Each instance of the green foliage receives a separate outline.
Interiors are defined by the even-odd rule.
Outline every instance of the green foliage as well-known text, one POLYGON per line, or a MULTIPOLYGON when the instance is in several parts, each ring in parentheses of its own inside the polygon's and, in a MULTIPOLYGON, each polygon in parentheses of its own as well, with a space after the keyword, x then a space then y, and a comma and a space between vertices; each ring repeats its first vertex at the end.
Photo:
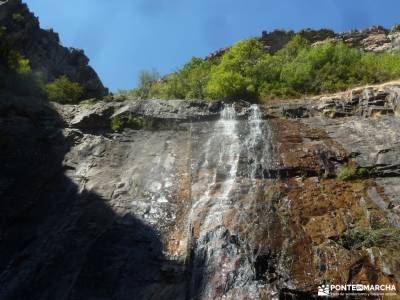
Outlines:
POLYGON ((4 26, 0 26, 0 64, 2 65, 11 72, 15 72, 21 74, 25 74, 31 72, 30 64, 28 59, 24 57, 21 53, 14 49, 11 44, 7 39, 7 31, 4 26))
POLYGON ((153 85, 159 78, 160 77, 158 73, 154 70, 150 71, 142 70, 139 74, 139 86, 136 90, 136 95, 143 98, 148 98, 150 95, 151 90, 153 85))
POLYGON ((365 178, 372 177, 378 175, 378 172, 375 167, 370 168, 372 167, 367 168, 363 167, 357 169, 356 176, 359 178, 365 178))
POLYGON ((27 59, 18 52, 14 50, 10 50, 7 55, 7 61, 9 69, 19 74, 26 74, 31 72, 30 63, 29 65, 29 60, 27 59))
POLYGON ((0 65, 3 65, 6 69, 12 73, 25 74, 30 73, 31 71, 29 60, 26 58, 18 51, 13 47, 13 43, 10 40, 7 35, 7 28, 3 26, 0 26, 0 65))
POLYGON ((267 53, 260 42, 256 39, 250 39, 241 41, 225 52, 221 58, 210 60, 194 58, 181 69, 159 80, 154 80, 154 76, 145 76, 141 73, 140 87, 136 90, 132 91, 135 95, 149 97, 190 99, 194 98, 223 100, 227 101, 243 99, 254 102, 276 98, 287 98, 331 92, 342 90, 358 84, 365 84, 382 82, 400 77, 400 53, 365 53, 350 47, 343 43, 332 43, 328 42, 313 46, 305 39, 297 35, 284 47, 272 55, 267 53))
POLYGON ((199 58, 193 57, 190 62, 184 65, 184 67, 178 71, 165 77, 162 81, 153 85, 151 95, 155 97, 159 97, 167 99, 204 99, 206 94, 205 88, 209 79, 212 63, 208 61, 199 58))
POLYGON ((386 227, 375 229, 365 229, 355 226, 348 229, 340 238, 338 242, 340 244, 347 249, 353 250, 353 249, 357 250, 365 248, 377 247, 392 248, 399 248, 400 242, 400 228, 390 227, 386 227))
POLYGON ((32 72, 29 60, 26 58, 19 52, 14 49, 11 42, 7 38, 7 31, 4 26, 0 26, 0 67, 2 71, 0 74, 0 89, 8 91, 21 96, 29 96, 33 95, 38 96, 42 96, 43 93, 44 79, 41 73, 37 72, 32 72))
POLYGON ((32 72, 29 60, 21 54, 14 45, 12 39, 7 34, 7 28, 3 26, 0 26, 0 70, 1 68, 0 77, 0 89, 22 96, 43 96, 44 84, 45 80, 43 74, 39 72, 32 72))
POLYGON ((259 77, 260 73, 259 71, 261 59, 265 54, 261 43, 255 39, 250 39, 239 42, 226 52, 218 65, 212 68, 210 78, 207 84, 206 93, 207 91, 207 97, 213 99, 222 99, 226 101, 232 101, 240 99, 256 101, 258 97, 258 92, 261 82, 259 77))
POLYGON ((183 68, 161 79, 159 79, 158 73, 154 71, 141 71, 139 75, 139 87, 136 89, 128 91, 124 91, 122 94, 129 96, 145 98, 179 99, 205 99, 205 90, 210 74, 212 63, 209 61, 194 57, 183 67, 183 68))
POLYGON ((111 129, 116 132, 118 132, 122 131, 123 127, 123 123, 120 117, 120 116, 117 115, 115 116, 111 119, 111 129))
POLYGON ((81 85, 78 83, 70 81, 65 75, 58 78, 52 82, 45 85, 45 92, 49 100, 52 101, 64 104, 69 103, 69 104, 78 103, 81 99, 83 95, 84 91, 81 85))
POLYGON ((357 170, 354 164, 347 164, 339 169, 339 171, 337 174, 337 178, 340 180, 346 180, 353 179, 355 176, 357 172, 357 170))
POLYGON ((19 24, 23 23, 25 18, 24 17, 24 16, 19 13, 14 13, 12 16, 13 21, 17 22, 15 23, 21 23, 19 24))
POLYGON ((339 180, 347 180, 372 177, 377 175, 377 171, 376 168, 372 167, 367 168, 363 167, 361 167, 357 168, 354 162, 352 161, 340 168, 336 176, 339 180))

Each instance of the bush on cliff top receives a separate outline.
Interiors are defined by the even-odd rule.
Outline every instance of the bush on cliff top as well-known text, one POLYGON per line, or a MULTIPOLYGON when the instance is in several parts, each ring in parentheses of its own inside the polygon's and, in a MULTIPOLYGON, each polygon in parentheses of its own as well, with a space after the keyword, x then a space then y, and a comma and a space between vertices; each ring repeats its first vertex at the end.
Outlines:
MULTIPOLYGON (((146 98, 179 99, 205 99, 207 95, 206 88, 211 72, 212 62, 195 57, 181 69, 159 80, 159 76, 153 76, 152 80, 143 80, 143 74, 154 74, 154 71, 149 72, 141 71, 139 74, 139 86, 137 89, 127 92, 128 95, 141 96, 139 97, 146 98)), ((144 79, 150 79, 148 75, 144 79)))
MULTIPOLYGON (((296 35, 285 47, 273 54, 269 54, 263 49, 263 45, 256 39, 250 39, 239 42, 224 53, 220 59, 207 60, 194 58, 181 69, 176 72, 165 77, 161 80, 154 80, 146 83, 146 93, 142 94, 143 97, 157 97, 167 99, 177 98, 186 99, 198 98, 207 99, 221 99, 227 101, 242 99, 254 102, 276 98, 287 98, 338 91, 360 84, 376 83, 393 79, 400 77, 400 53, 365 53, 341 43, 325 43, 318 45, 312 45, 306 40, 296 35)), ((143 90, 142 84, 138 90, 143 90)))
POLYGON ((137 90, 136 96, 138 96, 144 98, 149 96, 151 91, 153 82, 157 81, 159 79, 160 75, 155 70, 147 71, 146 70, 142 70, 139 74, 139 87, 137 90))
POLYGON ((70 81, 67 76, 61 76, 52 82, 45 85, 45 92, 49 100, 52 101, 64 104, 71 104, 78 103, 82 98, 84 91, 81 85, 78 83, 70 81))

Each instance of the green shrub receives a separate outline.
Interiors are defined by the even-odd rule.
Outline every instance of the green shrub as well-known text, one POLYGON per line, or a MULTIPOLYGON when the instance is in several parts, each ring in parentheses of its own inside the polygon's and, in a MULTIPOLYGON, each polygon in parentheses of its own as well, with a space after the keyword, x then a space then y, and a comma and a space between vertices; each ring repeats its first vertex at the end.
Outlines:
POLYGON ((235 45, 224 54, 219 64, 213 68, 211 68, 211 74, 206 89, 207 97, 213 99, 221 99, 227 101, 232 101, 242 99, 244 100, 257 101, 258 98, 261 81, 259 77, 260 73, 258 69, 261 59, 265 54, 262 44, 257 39, 250 39, 239 42, 235 45))
POLYGON ((161 80, 153 80, 152 76, 143 76, 142 72, 139 88, 133 91, 142 96, 169 99, 175 98, 188 99, 196 98, 222 100, 228 101, 242 99, 253 102, 275 98, 289 98, 338 91, 360 84, 378 83, 400 77, 400 52, 384 53, 365 53, 357 49, 352 48, 341 42, 335 43, 328 42, 313 46, 305 39, 296 34, 288 44, 274 54, 270 54, 265 51, 263 45, 256 39, 250 39, 241 41, 229 49, 219 58, 208 60, 194 58, 179 70, 165 77, 161 80))
POLYGON ((116 115, 118 116, 114 116, 111 120, 111 129, 116 132, 119 132, 123 130, 123 123, 120 117, 120 116, 116 115))
POLYGON ((377 247, 394 248, 399 248, 400 244, 400 228, 390 227, 381 228, 377 229, 363 229, 359 227, 355 226, 355 227, 348 229, 340 238, 338 242, 340 244, 344 247, 351 250, 357 250, 365 248, 377 247))
POLYGON ((78 103, 82 98, 84 91, 81 85, 78 83, 70 81, 67 76, 63 75, 52 82, 45 85, 45 92, 49 100, 60 103, 65 104, 70 103, 68 104, 78 103))
POLYGON ((7 61, 8 67, 10 70, 19 74, 26 74, 31 72, 30 63, 29 64, 29 59, 26 58, 18 52, 14 50, 9 50, 7 54, 7 61))
POLYGON ((157 81, 159 79, 160 75, 154 70, 150 71, 142 70, 139 74, 139 86, 136 91, 137 96, 144 98, 148 98, 150 96, 150 92, 152 88, 153 83, 157 81))
POLYGON ((155 97, 159 97, 167 99, 204 99, 206 94, 206 87, 211 71, 212 63, 208 61, 199 58, 193 57, 190 62, 184 65, 183 68, 167 76, 160 82, 156 82, 152 87, 151 96, 155 97))
POLYGON ((373 176, 374 170, 372 169, 364 168, 360 168, 358 169, 357 169, 356 173, 357 177, 363 178, 370 177, 372 174, 373 176))
POLYGON ((340 168, 337 174, 337 178, 340 180, 347 180, 352 179, 356 176, 357 170, 354 164, 348 164, 340 168))
POLYGON ((337 174, 336 177, 341 180, 347 180, 359 178, 369 178, 377 175, 378 172, 377 172, 376 168, 366 167, 359 167, 357 168, 354 162, 350 162, 339 169, 337 174))
POLYGON ((15 23, 21 23, 19 24, 23 23, 25 18, 24 17, 24 16, 19 13, 14 13, 12 16, 13 21, 17 22, 15 23))
MULTIPOLYGON (((40 72, 32 72, 29 60, 22 55, 17 51, 13 49, 7 41, 3 41, 0 45, 0 64, 4 72, 0 72, 0 89, 6 90, 22 96, 43 96, 44 78, 40 72)), ((0 35, 2 34, 0 30, 0 35)))

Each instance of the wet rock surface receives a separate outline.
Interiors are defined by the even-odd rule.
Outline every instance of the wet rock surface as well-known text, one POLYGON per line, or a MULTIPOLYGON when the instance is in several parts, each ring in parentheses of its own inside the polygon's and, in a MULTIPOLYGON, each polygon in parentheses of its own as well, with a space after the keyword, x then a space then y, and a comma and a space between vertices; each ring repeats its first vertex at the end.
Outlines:
POLYGON ((289 103, 258 106, 242 102, 232 105, 194 101, 128 100, 124 102, 71 105, 49 104, 30 98, 31 105, 23 105, 23 98, 4 98, 0 103, 0 190, 1 198, 0 239, 0 299, 290 299, 315 297, 319 284, 393 284, 400 290, 399 244, 366 240, 362 247, 350 238, 355 229, 373 236, 382 232, 393 232, 400 225, 398 159, 398 98, 396 84, 391 84, 289 103), (364 168, 375 171, 346 181, 335 178, 338 172, 351 162, 357 169, 364 168), (391 109, 393 114, 368 114, 372 105, 391 109), (122 127, 113 131, 112 122, 117 118, 122 127), (333 107, 337 110, 335 116, 325 112, 333 107))

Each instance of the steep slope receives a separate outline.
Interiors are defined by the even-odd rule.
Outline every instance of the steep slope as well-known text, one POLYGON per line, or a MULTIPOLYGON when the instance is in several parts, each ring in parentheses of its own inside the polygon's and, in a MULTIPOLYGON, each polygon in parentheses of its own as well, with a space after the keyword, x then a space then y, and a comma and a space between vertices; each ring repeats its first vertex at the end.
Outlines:
POLYGON ((88 64, 89 60, 81 49, 67 48, 60 45, 59 35, 51 30, 44 30, 40 28, 38 18, 33 15, 21 0, 10 0, 3 3, 0 7, 0 26, 4 27, 6 35, 2 37, 1 43, 7 43, 11 44, 13 48, 29 60, 30 65, 33 71, 40 73, 45 81, 51 81, 62 75, 67 75, 72 81, 80 83, 84 88, 86 98, 105 96, 109 92, 103 85, 95 71, 88 64))

